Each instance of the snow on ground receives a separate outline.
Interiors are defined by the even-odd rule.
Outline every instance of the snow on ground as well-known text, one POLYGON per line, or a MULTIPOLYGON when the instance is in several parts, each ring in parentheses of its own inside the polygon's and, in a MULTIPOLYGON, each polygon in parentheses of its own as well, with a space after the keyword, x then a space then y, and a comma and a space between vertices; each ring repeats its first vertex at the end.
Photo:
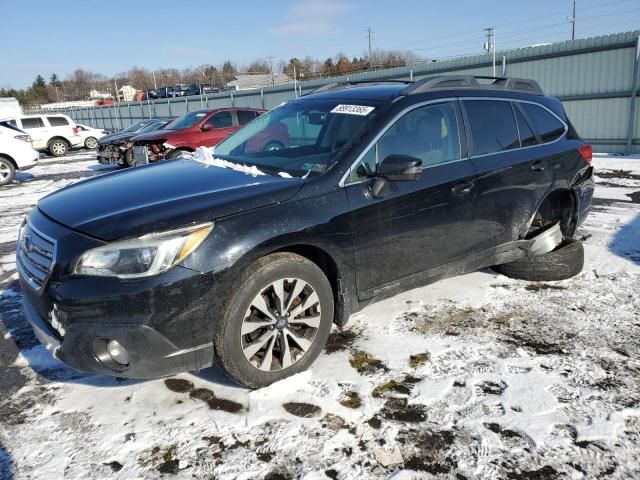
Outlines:
POLYGON ((63 185, 113 169, 98 165, 89 153, 78 153, 62 160, 47 160, 0 191, 0 478, 155 478, 159 477, 235 479, 504 478, 517 479, 638 478, 640 468, 640 158, 600 157, 595 160, 598 185, 592 213, 579 233, 593 235, 586 243, 585 271, 571 280, 541 284, 512 280, 485 270, 417 289, 369 307, 353 316, 345 330, 333 332, 326 350, 310 370, 261 390, 251 391, 235 386, 216 368, 153 381, 130 381, 77 373, 55 360, 38 344, 20 312, 20 292, 15 280, 14 245, 18 223, 39 197, 63 185))

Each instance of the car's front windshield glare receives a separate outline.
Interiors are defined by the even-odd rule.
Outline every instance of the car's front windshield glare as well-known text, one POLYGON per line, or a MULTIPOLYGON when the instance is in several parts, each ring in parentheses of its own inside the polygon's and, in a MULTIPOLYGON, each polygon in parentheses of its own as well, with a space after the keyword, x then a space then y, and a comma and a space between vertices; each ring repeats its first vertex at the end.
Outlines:
POLYGON ((137 132, 142 128, 150 122, 148 121, 141 121, 131 125, 122 132, 137 132))
POLYGON ((328 100, 298 99, 289 102, 257 118, 233 135, 217 145, 214 150, 214 156, 223 159, 257 167, 270 173, 284 172, 294 176, 312 175, 324 172, 336 158, 339 151, 361 134, 364 128, 377 113, 379 106, 377 102, 363 102, 328 100))
POLYGON ((204 118, 207 114, 207 112, 203 112, 195 111, 197 112, 192 112, 174 120, 165 127, 165 129, 172 130, 179 130, 193 127, 197 123, 204 118))
POLYGON ((153 122, 143 127, 138 133, 142 134, 154 131, 161 125, 161 122, 153 122))

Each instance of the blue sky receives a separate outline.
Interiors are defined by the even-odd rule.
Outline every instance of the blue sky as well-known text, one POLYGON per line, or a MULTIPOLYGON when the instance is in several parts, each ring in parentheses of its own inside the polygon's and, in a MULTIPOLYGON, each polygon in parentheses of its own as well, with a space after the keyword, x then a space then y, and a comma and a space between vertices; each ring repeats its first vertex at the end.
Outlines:
MULTIPOLYGON (((571 0, 460 0, 447 2, 428 0, 245 0, 241 2, 188 0, 184 2, 130 1, 0 0, 0 39, 4 47, 0 56, 0 86, 21 88, 30 84, 38 72, 48 78, 53 71, 63 78, 78 67, 110 75, 128 70, 131 66, 181 68, 208 63, 219 64, 228 58, 243 64, 260 57, 275 56, 276 60, 308 55, 323 59, 341 52, 350 56, 363 54, 367 48, 367 27, 374 31, 374 48, 393 49, 410 49, 429 59, 481 52, 484 40, 482 28, 496 24, 498 49, 569 39, 571 0)), ((640 29, 640 4, 635 0, 577 0, 578 10, 577 37, 640 29)))

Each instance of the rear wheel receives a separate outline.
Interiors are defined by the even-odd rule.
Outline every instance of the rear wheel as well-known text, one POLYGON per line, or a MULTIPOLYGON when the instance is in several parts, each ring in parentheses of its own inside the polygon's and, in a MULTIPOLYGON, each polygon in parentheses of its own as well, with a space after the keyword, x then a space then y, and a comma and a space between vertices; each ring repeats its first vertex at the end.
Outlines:
POLYGON ((11 182, 15 177, 15 168, 12 162, 6 158, 0 156, 0 186, 5 185, 11 182))
POLYGON ((248 268, 234 289, 228 302, 214 338, 218 362, 233 380, 245 386, 253 388, 263 387, 308 368, 322 351, 328 337, 333 320, 333 294, 328 280, 320 268, 304 257, 289 253, 276 253, 261 259, 248 268))
POLYGON ((574 239, 565 239, 561 245, 551 252, 541 255, 532 257, 528 257, 512 262, 492 267, 494 270, 506 276, 517 279, 533 281, 551 281, 568 279, 576 275, 582 271, 584 263, 584 249, 581 241, 574 239))
POLYGON ((61 139, 55 139, 50 141, 48 145, 48 149, 49 153, 53 156, 58 157, 64 156, 67 152, 69 148, 68 144, 65 140, 61 139))
POLYGON ((90 150, 95 150, 98 146, 98 142, 96 138, 94 137, 88 137, 87 139, 86 137, 84 144, 85 148, 86 148, 90 150))

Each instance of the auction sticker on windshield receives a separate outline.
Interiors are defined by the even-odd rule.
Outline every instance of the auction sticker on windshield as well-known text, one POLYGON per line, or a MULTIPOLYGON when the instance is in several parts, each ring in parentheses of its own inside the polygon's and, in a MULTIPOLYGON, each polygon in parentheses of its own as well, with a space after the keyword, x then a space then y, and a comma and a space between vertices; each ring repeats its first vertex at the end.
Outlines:
POLYGON ((338 113, 356 115, 365 116, 373 111, 375 107, 359 105, 346 105, 342 104, 338 105, 331 110, 331 113, 338 113))

